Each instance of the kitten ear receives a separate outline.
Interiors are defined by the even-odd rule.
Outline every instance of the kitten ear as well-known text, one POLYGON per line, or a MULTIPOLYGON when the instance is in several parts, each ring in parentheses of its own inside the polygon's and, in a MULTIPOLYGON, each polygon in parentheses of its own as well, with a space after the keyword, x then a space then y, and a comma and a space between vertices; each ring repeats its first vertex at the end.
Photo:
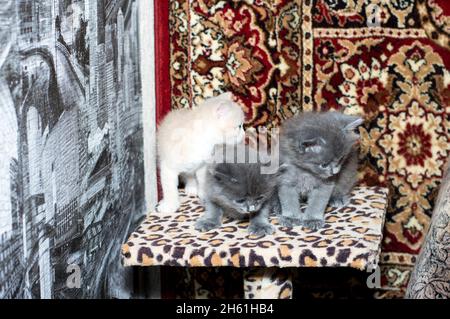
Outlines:
POLYGON ((233 99, 233 93, 231 92, 226 92, 221 94, 217 97, 220 99, 228 100, 232 101, 233 99))
POLYGON ((345 126, 343 127, 344 131, 353 131, 358 127, 364 123, 364 121, 361 117, 355 116, 348 116, 348 119, 345 126))
POLYGON ((230 113, 230 109, 232 105, 232 102, 230 101, 220 101, 218 106, 216 110, 217 117, 220 119, 224 118, 225 117, 230 113))
POLYGON ((343 113, 337 111, 333 111, 329 113, 337 122, 338 120, 338 125, 341 125, 344 131, 352 131, 356 129, 359 126, 364 123, 364 120, 359 116, 343 114, 343 113))

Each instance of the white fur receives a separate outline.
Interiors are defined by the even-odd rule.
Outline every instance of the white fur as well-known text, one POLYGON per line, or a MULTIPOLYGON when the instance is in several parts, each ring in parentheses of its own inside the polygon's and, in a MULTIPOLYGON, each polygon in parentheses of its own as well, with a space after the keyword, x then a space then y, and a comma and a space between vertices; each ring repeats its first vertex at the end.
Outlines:
POLYGON ((178 197, 178 176, 182 174, 186 181, 186 190, 188 194, 203 196, 202 187, 206 168, 205 163, 211 158, 214 146, 226 142, 230 144, 241 142, 244 136, 242 125, 244 121, 244 114, 240 106, 233 102, 231 93, 226 93, 217 97, 209 99, 196 108, 175 110, 171 111, 164 119, 158 129, 157 137, 161 184, 163 191, 163 198, 158 205, 158 211, 170 213, 176 211, 180 205, 178 197))

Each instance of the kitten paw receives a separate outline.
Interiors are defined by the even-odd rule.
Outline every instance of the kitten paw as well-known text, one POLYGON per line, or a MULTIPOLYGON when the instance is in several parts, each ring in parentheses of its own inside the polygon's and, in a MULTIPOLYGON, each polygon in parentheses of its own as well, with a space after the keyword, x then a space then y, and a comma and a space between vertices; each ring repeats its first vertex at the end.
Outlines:
POLYGON ((156 208, 157 212, 164 213, 173 213, 177 211, 180 205, 176 202, 171 202, 164 199, 157 204, 156 208))
POLYGON ((198 196, 198 189, 196 184, 194 183, 187 183, 187 185, 185 187, 185 191, 188 196, 198 196))
POLYGON ((269 224, 251 224, 248 230, 251 235, 262 236, 269 235, 273 234, 275 230, 273 226, 269 224))
POLYGON ((309 229, 313 230, 317 230, 323 227, 324 225, 324 220, 320 219, 310 219, 308 220, 303 220, 302 222, 302 226, 309 229))
POLYGON ((213 229, 220 227, 220 224, 216 224, 218 223, 207 219, 199 219, 195 224, 195 229, 202 232, 206 232, 213 229))
POLYGON ((329 203, 332 207, 341 208, 347 205, 350 201, 350 197, 347 195, 341 195, 343 196, 339 196, 333 197, 331 198, 329 203))
POLYGON ((299 218, 295 218, 284 216, 279 216, 278 218, 279 224, 283 227, 285 227, 292 228, 292 227, 301 225, 301 219, 299 218))

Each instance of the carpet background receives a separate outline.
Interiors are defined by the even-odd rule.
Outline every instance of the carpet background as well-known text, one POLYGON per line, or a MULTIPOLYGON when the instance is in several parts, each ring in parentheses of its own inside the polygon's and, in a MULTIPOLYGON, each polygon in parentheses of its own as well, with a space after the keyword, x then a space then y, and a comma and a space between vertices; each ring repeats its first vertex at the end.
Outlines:
MULTIPOLYGON (((279 126, 284 120, 299 112, 314 110, 338 109, 350 114, 361 114, 366 121, 361 129, 360 180, 362 184, 387 186, 390 190, 388 215, 386 219, 381 263, 382 289, 375 293, 376 297, 401 297, 429 226, 431 214, 442 176, 444 163, 450 152, 450 3, 445 0, 256 0, 229 1, 213 0, 169 0, 170 82, 170 108, 193 107, 208 97, 227 91, 233 92, 246 113, 248 126, 270 128, 279 126)), ((231 269, 199 269, 189 272, 165 270, 163 278, 163 295, 171 297, 239 297, 240 274, 231 269), (168 293, 176 285, 176 293, 168 293)), ((319 285, 324 276, 340 276, 331 271, 304 276, 300 271, 299 278, 317 276, 317 280, 299 280, 303 287, 302 293, 317 297, 342 296, 337 290, 343 285, 356 288, 351 291, 350 296, 360 296, 369 293, 364 289, 366 274, 350 274, 335 285, 319 285)))

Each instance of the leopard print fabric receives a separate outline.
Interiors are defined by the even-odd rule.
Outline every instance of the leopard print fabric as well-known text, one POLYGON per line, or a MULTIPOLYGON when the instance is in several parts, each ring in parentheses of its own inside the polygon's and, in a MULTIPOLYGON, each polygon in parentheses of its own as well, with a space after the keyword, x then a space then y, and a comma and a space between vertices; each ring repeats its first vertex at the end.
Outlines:
POLYGON ((387 189, 379 187, 356 187, 353 192, 350 202, 346 207, 338 209, 328 208, 325 217, 326 222, 324 228, 314 231, 298 227, 290 229, 280 226, 276 216, 271 216, 271 222, 276 228, 275 234, 267 236, 255 236, 248 233, 248 222, 225 219, 221 228, 202 233, 194 229, 194 223, 203 214, 204 209, 199 203, 198 198, 186 196, 182 191, 180 195, 183 203, 177 214, 151 213, 122 247, 122 258, 124 266, 154 266, 158 265, 192 267, 214 267, 221 266, 244 267, 351 267, 363 270, 369 266, 377 266, 387 201, 387 189))
POLYGON ((290 269, 272 268, 250 268, 244 272, 244 293, 245 299, 292 299, 293 293, 292 275, 290 269))

